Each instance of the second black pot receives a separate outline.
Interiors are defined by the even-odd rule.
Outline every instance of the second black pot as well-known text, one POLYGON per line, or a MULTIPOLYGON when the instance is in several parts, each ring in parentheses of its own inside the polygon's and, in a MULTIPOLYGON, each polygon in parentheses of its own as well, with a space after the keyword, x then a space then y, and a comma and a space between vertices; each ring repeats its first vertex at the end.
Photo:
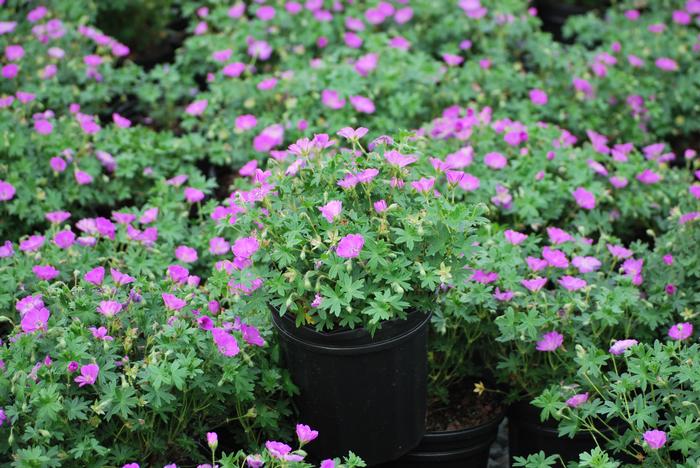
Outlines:
POLYGON ((306 447, 312 460, 337 457, 352 451, 364 459, 370 466, 399 458, 417 445, 424 435, 427 394, 427 336, 430 314, 410 313, 408 319, 385 322, 372 338, 366 330, 360 329, 321 333, 307 327, 296 328, 293 320, 273 313, 273 322, 278 332, 285 361, 294 382, 301 392, 295 400, 299 413, 299 421, 319 431, 318 438, 306 447))
POLYGON ((595 440, 588 434, 582 433, 577 434, 572 438, 558 436, 557 421, 551 419, 540 423, 540 409, 533 406, 526 402, 519 402, 512 405, 508 412, 510 460, 512 464, 514 455, 525 457, 543 450, 548 455, 559 454, 565 462, 578 461, 580 453, 596 448, 595 440))
POLYGON ((383 468, 428 468, 432 467, 443 468, 486 468, 489 460, 490 447, 496 439, 500 422, 504 419, 504 414, 489 422, 475 427, 458 430, 426 433, 418 446, 410 452, 398 460, 389 464, 384 465, 383 468))

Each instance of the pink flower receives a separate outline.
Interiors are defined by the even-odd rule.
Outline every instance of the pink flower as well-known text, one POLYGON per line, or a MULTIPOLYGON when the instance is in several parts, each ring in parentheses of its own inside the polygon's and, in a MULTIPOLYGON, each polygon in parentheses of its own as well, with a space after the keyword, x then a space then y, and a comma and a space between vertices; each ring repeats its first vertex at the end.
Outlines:
POLYGON ((365 241, 364 237, 359 234, 349 234, 342 238, 339 242, 336 248, 336 252, 339 257, 346 258, 353 258, 358 257, 364 245, 365 241))
POLYGON ((537 277, 530 279, 522 280, 521 283, 525 288, 532 292, 537 292, 541 290, 547 282, 547 278, 537 277))
POLYGON ((546 105, 548 101, 548 97, 545 91, 538 89, 532 89, 529 94, 531 101, 534 105, 541 106, 546 105))
POLYGON ((457 66, 461 64, 464 60, 462 56, 452 54, 444 53, 443 52, 442 57, 443 59, 448 66, 457 66))
POLYGON ((187 106, 185 112, 190 115, 195 116, 199 116, 203 114, 206 109, 208 104, 208 100, 204 99, 200 100, 196 100, 187 106))
POLYGON ((131 127, 132 122, 128 119, 124 117, 117 113, 113 113, 112 115, 113 121, 115 125, 121 128, 127 128, 131 127))
POLYGON ((314 440, 318 437, 318 431, 311 429, 308 425, 300 424, 296 424, 296 433, 299 441, 302 446, 314 440))
POLYGON ((0 179, 0 202, 12 200, 16 192, 14 186, 8 182, 4 181, 0 179))
POLYGON ((496 272, 486 272, 476 269, 473 273, 470 279, 476 282, 483 284, 488 284, 498 280, 499 276, 496 272))
POLYGON ((49 281, 57 277, 60 273, 60 271, 50 265, 37 265, 32 268, 33 273, 35 274, 38 279, 43 280, 49 281))
POLYGON ((671 265, 674 263, 674 259, 673 255, 669 254, 663 256, 663 262, 667 265, 671 265))
POLYGON ((178 311, 187 305, 186 301, 178 298, 175 295, 167 293, 162 293, 162 298, 165 305, 166 309, 173 311, 178 311))
POLYGON ((82 387, 86 385, 92 385, 96 382, 99 372, 99 366, 96 364, 89 364, 81 367, 80 369, 81 375, 75 378, 74 381, 79 384, 79 387, 82 387))
POLYGON ((235 337, 230 334, 225 330, 221 328, 213 328, 211 332, 214 342, 222 355, 229 357, 237 355, 240 350, 235 337))
POLYGON ((569 266, 569 262, 564 252, 545 246, 542 251, 543 258, 547 261, 548 265, 552 267, 564 269, 569 266))
POLYGON ((619 355, 629 348, 638 344, 638 341, 633 339, 626 339, 622 340, 618 340, 614 341, 613 345, 609 348, 609 352, 614 355, 619 355))
POLYGON ((379 201, 373 203, 374 208, 377 213, 381 213, 387 210, 387 204, 385 200, 379 200, 379 201))
POLYGON ((492 152, 488 153, 484 156, 484 161, 485 165, 492 169, 499 170, 503 168, 507 165, 507 158, 500 153, 496 152, 492 152))
POLYGON ((417 192, 427 194, 433 187, 435 183, 435 178, 421 178, 420 180, 411 182, 411 185, 417 192))
POLYGON ((74 174, 75 179, 78 184, 81 185, 87 185, 92 183, 93 181, 93 177, 88 173, 80 170, 76 170, 74 174))
POLYGON ((70 247, 74 242, 76 237, 74 233, 70 230, 58 231, 54 236, 53 241, 58 247, 62 249, 66 249, 70 247))
POLYGON ((547 267, 549 263, 545 260, 529 256, 525 259, 529 269, 536 272, 541 270, 547 267))
POLYGON ((619 189, 623 188, 628 185, 628 180, 625 178, 616 176, 612 176, 609 180, 611 184, 615 188, 619 189))
POLYGON ((666 57, 660 57, 655 62, 656 67, 663 71, 677 71, 679 68, 677 62, 670 58, 666 57))
POLYGON ((284 459, 292 451, 291 447, 283 443, 274 441, 267 441, 265 445, 269 453, 274 457, 280 459, 284 459))
POLYGON ((506 240, 513 245, 517 245, 521 243, 527 239, 528 235, 512 230, 506 230, 504 233, 506 240))
POLYGON ((700 200, 700 185, 698 185, 697 184, 689 187, 689 193, 695 198, 700 200))
POLYGON ((361 138, 367 134, 368 130, 367 128, 361 127, 354 129, 350 127, 345 127, 337 132, 338 135, 343 137, 349 140, 357 140, 361 138))
POLYGON ((357 95, 350 97, 350 102, 357 112, 363 113, 370 114, 374 113, 376 109, 374 104, 372 100, 366 97, 357 95))
POLYGON ((621 268, 623 272, 627 277, 632 279, 632 284, 639 286, 642 282, 642 277, 641 273, 643 267, 644 259, 638 259, 628 258, 623 264, 621 268))
POLYGON ((0 258, 5 258, 13 256, 14 252, 13 247, 13 245, 11 241, 5 241, 5 243, 1 245, 0 246, 0 258))
POLYGON ((239 62, 235 62, 226 65, 222 70, 222 74, 225 76, 234 78, 238 77, 245 71, 246 67, 245 63, 239 62))
POLYGON ((260 334, 259 330, 256 327, 242 323, 241 325, 241 329, 243 340, 250 345, 257 346, 261 347, 265 345, 265 341, 260 334))
POLYGON ((47 135, 51 134, 53 129, 53 125, 48 120, 42 119, 37 119, 34 123, 34 128, 37 133, 41 135, 47 135))
POLYGON ((97 312, 109 318, 113 317, 123 310, 122 304, 116 301, 109 301, 101 301, 97 308, 97 312))
POLYGON ((104 279, 105 271, 105 267, 99 266, 87 272, 84 276, 84 280, 95 285, 100 285, 104 279))
POLYGON ((341 214, 342 208, 342 202, 337 200, 332 200, 325 205, 318 208, 324 218, 331 224, 335 218, 341 214))
POLYGON ((459 182, 460 188, 468 192, 476 190, 480 187, 480 180, 476 177, 468 173, 464 173, 459 182))
POLYGON ((686 322, 678 323, 672 326, 668 331, 668 336, 674 340, 680 341, 688 339, 693 333, 693 324, 686 322))
POLYGON ((275 11, 274 7, 265 5, 263 6, 262 6, 256 11, 256 15, 260 20, 264 21, 268 21, 274 18, 275 16, 275 11))
POLYGON ((241 258, 248 259, 259 250, 260 245, 258 241, 255 237, 243 237, 245 238, 240 238, 235 241, 233 246, 232 251, 236 257, 241 258))
POLYGON ((661 448, 665 445, 667 440, 667 436, 665 432, 660 430, 649 430, 644 433, 643 436, 645 442, 652 450, 656 450, 661 448))
POLYGON ((636 176, 636 179, 640 182, 647 185, 656 183, 656 182, 660 181, 661 177, 660 175, 648 169, 646 169, 636 176))
POLYGON ((176 248, 175 253, 176 258, 181 261, 187 263, 191 263, 197 261, 198 255, 196 249, 187 246, 181 245, 176 248))
POLYGON ((578 269, 581 274, 597 271, 601 266, 601 262, 597 258, 590 256, 582 257, 584 256, 577 256, 572 259, 572 265, 578 269))
POLYGON ((610 253, 614 257, 618 259, 627 259, 633 255, 632 251, 621 246, 614 245, 610 244, 607 244, 607 248, 610 253))
POLYGON ((494 292, 493 296, 497 301, 502 302, 506 302, 511 300, 514 296, 514 292, 509 290, 503 291, 499 291, 501 290, 497 287, 494 292))
POLYGON ((50 311, 46 308, 42 306, 33 308, 25 313, 22 317, 20 325, 24 333, 32 333, 36 331, 46 331, 48 319, 50 318, 50 311))
POLYGON ((174 282, 183 284, 187 279, 189 275, 189 270, 181 265, 169 265, 167 269, 167 274, 174 282))
POLYGON ((417 161, 418 158, 414 155, 404 155, 395 150, 389 150, 384 155, 385 159, 391 164, 400 167, 404 167, 417 161))
POLYGON ((578 187, 572 194, 577 204, 582 208, 589 210, 595 208, 596 204, 595 196, 592 193, 581 187, 578 187))
POLYGON ((576 408, 582 405, 587 402, 589 397, 589 393, 588 392, 580 394, 577 394, 569 398, 566 402, 567 406, 571 407, 572 408, 576 408))
POLYGON ((244 131, 249 130, 253 128, 257 125, 257 119, 254 115, 250 114, 244 114, 237 117, 235 121, 235 126, 237 130, 244 131))
POLYGON ((114 338, 108 335, 108 330, 104 326, 100 326, 99 328, 94 327, 90 327, 89 329, 95 339, 103 341, 113 341, 114 338))
POLYGON ((210 240, 210 247, 209 252, 215 255, 223 255, 227 253, 230 249, 230 245, 224 238, 220 237, 215 237, 210 240))
POLYGON ((320 294, 316 293, 314 299, 310 304, 312 308, 316 308, 320 307, 323 301, 323 297, 320 294))
POLYGON ((539 351, 548 352, 552 352, 556 350, 563 345, 563 335, 555 331, 553 331, 543 334, 541 339, 537 342, 536 349, 539 351))
POLYGON ((42 247, 45 240, 45 236, 36 235, 32 235, 26 239, 21 241, 19 245, 19 250, 25 252, 32 252, 36 251, 42 247))
POLYGON ((573 237, 565 231, 559 228, 553 227, 549 227, 546 229, 550 242, 555 245, 561 244, 573 240, 573 237))
POLYGON ((566 275, 559 279, 559 284, 566 289, 570 291, 576 291, 583 288, 588 285, 585 280, 578 278, 566 275))
POLYGON ((327 89, 322 91, 321 96, 322 104, 327 107, 333 109, 340 109, 344 107, 346 100, 341 98, 337 92, 337 91, 327 89))

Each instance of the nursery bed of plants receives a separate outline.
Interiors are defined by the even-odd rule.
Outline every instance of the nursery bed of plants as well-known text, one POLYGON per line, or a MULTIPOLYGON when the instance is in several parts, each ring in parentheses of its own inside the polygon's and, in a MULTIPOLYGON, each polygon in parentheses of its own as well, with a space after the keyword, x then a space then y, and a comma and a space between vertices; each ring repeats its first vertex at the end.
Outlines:
POLYGON ((700 347, 696 333, 700 303, 700 0, 531 1, 527 0, 0 0, 0 467, 427 467, 700 467, 700 347), (489 463, 489 452, 505 419, 509 455, 489 463))

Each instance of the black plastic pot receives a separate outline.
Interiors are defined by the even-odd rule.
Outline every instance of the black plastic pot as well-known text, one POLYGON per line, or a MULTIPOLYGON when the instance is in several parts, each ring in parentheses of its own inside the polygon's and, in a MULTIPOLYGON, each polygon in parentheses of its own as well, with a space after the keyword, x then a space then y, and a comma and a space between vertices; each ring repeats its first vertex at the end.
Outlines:
POLYGON ((566 3, 560 0, 537 0, 534 2, 538 12, 538 16, 542 21, 544 30, 551 33, 559 41, 563 41, 562 29, 568 18, 572 16, 585 14, 593 10, 606 8, 609 2, 601 0, 598 5, 592 4, 585 5, 570 3, 566 3))
POLYGON ((544 422, 540 422, 540 409, 525 402, 519 402, 512 405, 508 412, 510 460, 512 464, 514 456, 526 456, 543 450, 547 455, 558 454, 567 462, 579 460, 579 453, 593 449, 596 445, 592 436, 580 433, 571 438, 558 436, 557 421, 550 419, 544 422))
POLYGON ((426 433, 418 446, 400 459, 389 464, 383 465, 383 468, 428 468, 432 467, 443 468, 486 468, 489 460, 490 447, 496 439, 500 422, 504 419, 504 414, 489 422, 475 427, 452 431, 432 432, 426 433))
POLYGON ((273 314, 273 322, 279 334, 283 354, 294 383, 300 388, 300 394, 295 400, 299 413, 299 421, 319 431, 318 439, 307 446, 310 458, 317 461, 326 458, 344 455, 351 450, 365 460, 370 466, 397 459, 418 445, 425 431, 427 391, 427 336, 430 314, 410 313, 408 319, 385 322, 372 338, 365 329, 320 333, 308 327, 296 328, 292 319, 273 314))

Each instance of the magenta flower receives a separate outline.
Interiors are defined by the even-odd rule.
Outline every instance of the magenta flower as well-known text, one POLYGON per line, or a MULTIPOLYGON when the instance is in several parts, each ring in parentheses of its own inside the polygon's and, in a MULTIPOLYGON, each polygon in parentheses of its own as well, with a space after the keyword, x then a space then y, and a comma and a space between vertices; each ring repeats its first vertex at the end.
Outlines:
POLYGON ((80 369, 81 375, 75 378, 74 381, 79 384, 79 387, 82 387, 86 385, 92 385, 96 382, 99 372, 99 366, 96 364, 89 364, 81 367, 80 369))
POLYGON ((342 202, 337 200, 332 200, 325 205, 318 208, 324 218, 331 224, 335 218, 341 214, 342 208, 342 202))
POLYGON ((176 258, 181 261, 185 263, 191 263, 197 261, 198 255, 196 249, 187 246, 181 245, 176 248, 175 253, 176 258))
POLYGON ((184 190, 184 196, 187 202, 192 203, 198 203, 204 199, 205 195, 201 190, 191 187, 186 187, 184 190))
POLYGON ((60 273, 60 271, 50 265, 37 265, 32 268, 33 272, 38 279, 43 280, 49 281, 57 277, 60 273))
POLYGON ((539 351, 548 352, 552 352, 556 350, 563 345, 563 335, 555 331, 553 331, 543 334, 541 339, 537 342, 536 349, 539 351))
POLYGON ((656 183, 661 180, 661 176, 658 174, 648 169, 646 169, 636 176, 637 180, 642 183, 648 185, 656 183))
POLYGON ((94 327, 90 327, 89 329, 95 339, 103 341, 112 341, 113 339, 114 338, 108 335, 108 330, 104 326, 100 326, 99 328, 94 327))
POLYGON ((569 262, 564 252, 545 246, 542 251, 543 258, 547 261, 548 265, 552 267, 565 269, 569 267, 569 262))
POLYGON ((573 240, 573 237, 565 231, 559 228, 553 227, 548 227, 546 230, 551 243, 556 245, 564 243, 573 240))
POLYGON ((87 185, 92 183, 93 182, 93 178, 89 173, 79 170, 74 171, 74 175, 76 182, 80 185, 87 185))
POLYGON ((243 237, 245 238, 240 238, 235 241, 232 250, 235 256, 240 258, 247 259, 251 258, 253 254, 254 254, 258 251, 260 246, 258 240, 254 237, 243 237))
POLYGON ((212 319, 208 316, 204 315, 197 318, 197 323, 200 329, 205 330, 211 330, 214 328, 214 324, 212 319))
POLYGON ((612 346, 609 348, 609 352, 614 355, 619 355, 629 348, 638 344, 638 341, 634 339, 626 339, 622 340, 618 340, 614 341, 612 346))
POLYGON ((485 272, 481 270, 474 270, 474 271, 470 279, 473 281, 483 284, 488 284, 498 280, 499 276, 496 272, 485 272))
POLYGON ((166 309, 173 311, 178 311, 187 305, 186 301, 178 298, 175 295, 167 293, 162 293, 162 298, 166 309))
POLYGON ((208 432, 206 435, 207 439, 207 443, 209 447, 213 450, 217 449, 218 443, 218 436, 216 432, 208 432))
POLYGON ((377 213, 381 213, 387 210, 387 204, 385 200, 380 200, 378 201, 373 203, 374 208, 377 213))
POLYGON ((318 437, 318 431, 311 429, 308 425, 300 424, 296 424, 296 433, 301 446, 302 446, 314 440, 318 437))
POLYGON ((32 333, 36 331, 47 331, 47 323, 50 316, 50 312, 47 308, 43 307, 36 307, 29 310, 23 315, 20 325, 24 333, 32 333))
POLYGON ((84 276, 84 280, 95 285, 100 285, 104 279, 105 271, 104 267, 99 266, 87 272, 84 276))
POLYGON ((547 278, 535 277, 535 278, 523 280, 521 281, 521 285, 527 289, 532 292, 537 292, 541 290, 547 282, 547 278))
POLYGON ((368 130, 367 128, 361 127, 354 129, 350 127, 345 127, 337 132, 338 135, 343 137, 349 140, 357 140, 361 138, 367 134, 368 130))
POLYGON ((8 182, 4 181, 0 179, 0 202, 12 200, 16 192, 14 186, 8 182))
POLYGON ((666 57, 660 57, 655 62, 656 67, 663 71, 678 71, 679 67, 676 61, 670 58, 666 57))
POLYGON ((257 328, 251 325, 243 324, 241 326, 241 330, 243 339, 247 344, 261 347, 265 345, 265 342, 257 328))
POLYGON ((207 107, 208 102, 205 98, 201 100, 197 100, 193 102, 187 106, 185 112, 190 115, 195 116, 199 116, 203 114, 207 107))
POLYGON ((417 191, 424 194, 428 193, 433 187, 435 183, 435 178, 421 178, 420 180, 411 182, 411 186, 417 191))
POLYGON ((75 241, 76 236, 71 230, 67 230, 57 232, 54 236, 53 241, 55 245, 62 249, 66 249, 70 247, 75 241))
POLYGON ((536 272, 542 270, 548 266, 548 262, 545 260, 529 256, 525 259, 529 269, 536 272))
POLYGON ((366 97, 357 95, 350 97, 350 102, 357 112, 371 114, 375 112, 375 105, 372 100, 366 97))
POLYGON ((582 208, 589 210, 594 209, 596 205, 596 200, 594 194, 579 186, 572 194, 577 204, 582 208))
POLYGON ((504 233, 506 240, 513 245, 517 245, 521 243, 527 239, 528 235, 512 230, 506 230, 504 233))
POLYGON ((480 180, 476 177, 468 173, 464 173, 464 174, 460 180, 459 183, 460 188, 468 192, 476 190, 480 187, 480 180))
POLYGON ((265 445, 269 453, 275 458, 286 460, 291 451, 291 447, 283 443, 275 441, 267 441, 265 445))
POLYGON ((514 296, 514 292, 509 290, 503 291, 499 291, 501 290, 497 287, 494 292, 493 296, 497 301, 502 302, 507 302, 511 300, 514 296))
POLYGON ((417 161, 418 158, 414 155, 404 155, 395 150, 389 150, 384 155, 385 159, 391 164, 400 167, 404 167, 417 161))
POLYGON ((215 255, 223 255, 227 253, 230 249, 230 245, 228 241, 221 237, 215 237, 210 240, 210 247, 209 252, 215 255))
POLYGON ((129 284, 135 281, 135 278, 126 274, 122 273, 114 268, 110 268, 110 274, 115 284, 120 285, 124 285, 129 284))
POLYGON ((585 280, 578 278, 566 275, 559 279, 559 284, 566 289, 570 291, 576 291, 583 288, 588 285, 585 280))
POLYGON ((643 435, 644 440, 651 449, 656 450, 661 448, 665 445, 667 440, 667 436, 665 432, 660 430, 648 430, 643 435))
POLYGON ((492 169, 499 170, 503 168, 507 165, 507 158, 500 153, 496 152, 492 152, 488 153, 484 156, 484 162, 486 166, 492 169))
POLYGON ((674 340, 680 341, 688 339, 693 333, 693 324, 686 322, 678 323, 674 325, 669 329, 668 334, 669 337, 674 340))
POLYGON ((113 121, 116 126, 120 128, 130 128, 132 124, 132 122, 128 119, 124 117, 117 113, 113 113, 112 116, 113 121))
POLYGON ((601 262, 597 258, 589 256, 584 257, 580 256, 572 258, 572 265, 578 269, 581 274, 597 271, 601 266, 601 262))
POLYGON ((237 355, 240 351, 236 339, 230 334, 225 330, 221 328, 213 328, 211 331, 214 342, 221 354, 225 356, 230 357, 237 355))
POLYGON ((574 395, 565 401, 568 406, 572 408, 576 408, 582 405, 587 402, 589 397, 589 392, 574 395))
POLYGON ((641 284, 643 279, 641 274, 644 262, 644 259, 636 259, 630 258, 625 261, 621 267, 622 271, 627 277, 632 279, 632 283, 637 286, 641 284))
POLYGON ((116 301, 113 301, 101 301, 97 308, 97 312, 107 317, 113 317, 117 314, 122 311, 123 307, 122 304, 116 301))
POLYGON ((349 234, 342 238, 339 242, 336 248, 336 252, 339 257, 346 258, 353 258, 358 257, 364 245, 365 241, 364 237, 360 234, 349 234))
POLYGON ((322 103, 325 106, 332 109, 340 109, 345 106, 346 100, 340 97, 337 91, 327 89, 322 91, 321 95, 322 103))
POLYGON ((546 92, 540 89, 532 89, 529 94, 531 101, 534 105, 541 106, 546 105, 548 101, 548 97, 546 92))
POLYGON ((74 361, 70 361, 67 367, 67 371, 70 373, 76 372, 79 368, 80 366, 78 362, 74 361))
POLYGON ((236 129, 240 131, 244 131, 249 130, 253 128, 257 125, 257 119, 254 115, 248 114, 238 116, 235 120, 235 125, 236 129))
POLYGON ((607 248, 613 257, 619 259, 627 259, 633 255, 632 251, 621 246, 614 245, 610 244, 607 244, 607 248))
POLYGON ((10 257, 14 255, 14 251, 12 242, 10 241, 5 241, 4 244, 0 245, 0 258, 5 258, 10 257))

